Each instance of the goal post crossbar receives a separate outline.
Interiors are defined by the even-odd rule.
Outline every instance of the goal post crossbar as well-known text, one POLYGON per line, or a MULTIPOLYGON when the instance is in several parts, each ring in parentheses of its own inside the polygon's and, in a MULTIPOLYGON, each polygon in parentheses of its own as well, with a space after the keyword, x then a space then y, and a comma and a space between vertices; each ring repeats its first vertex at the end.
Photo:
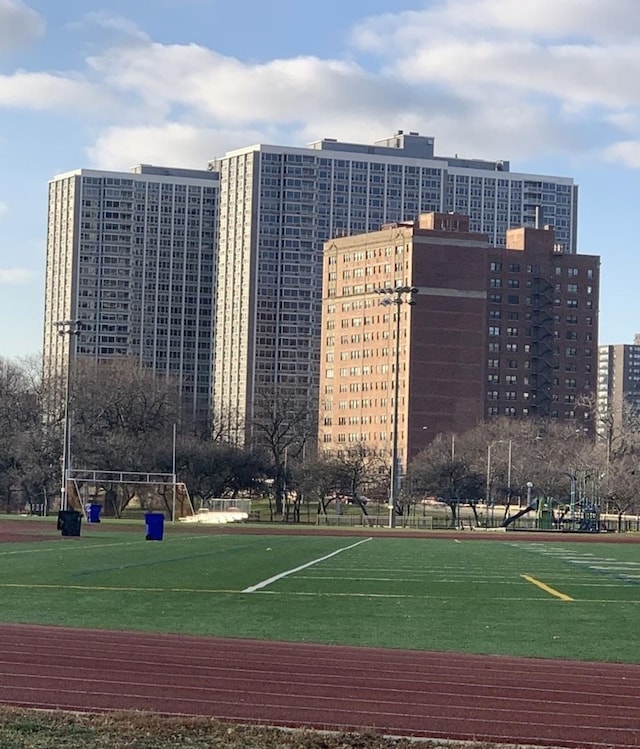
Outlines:
POLYGON ((82 510, 86 514, 86 503, 81 490, 81 485, 94 485, 99 486, 106 483, 117 484, 159 486, 172 489, 172 520, 175 520, 176 512, 176 492, 180 492, 186 501, 192 515, 196 514, 193 503, 185 483, 178 480, 176 475, 171 473, 134 472, 126 471, 109 471, 86 469, 67 469, 67 481, 74 487, 77 498, 82 510))
POLYGON ((173 473, 161 473, 118 471, 90 470, 86 469, 68 469, 68 476, 69 480, 73 480, 90 481, 96 483, 104 482, 115 483, 124 483, 129 484, 133 483, 152 484, 168 484, 179 483, 173 473))

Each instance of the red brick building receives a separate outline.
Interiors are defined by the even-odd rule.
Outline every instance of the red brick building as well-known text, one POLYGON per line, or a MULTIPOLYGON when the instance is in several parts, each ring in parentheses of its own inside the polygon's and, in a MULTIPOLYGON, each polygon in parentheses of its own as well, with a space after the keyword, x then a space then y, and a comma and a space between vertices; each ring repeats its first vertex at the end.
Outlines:
POLYGON ((469 218, 458 214, 423 214, 415 223, 395 223, 379 231, 336 239, 325 244, 319 418, 319 448, 338 451, 362 444, 390 457, 397 409, 398 458, 402 466, 439 433, 462 433, 489 416, 553 416, 567 419, 576 416, 578 395, 594 391, 596 367, 599 257, 559 253, 551 230, 519 229, 508 231, 506 249, 492 248, 484 235, 469 232, 469 218), (401 291, 380 295, 382 289, 401 291))

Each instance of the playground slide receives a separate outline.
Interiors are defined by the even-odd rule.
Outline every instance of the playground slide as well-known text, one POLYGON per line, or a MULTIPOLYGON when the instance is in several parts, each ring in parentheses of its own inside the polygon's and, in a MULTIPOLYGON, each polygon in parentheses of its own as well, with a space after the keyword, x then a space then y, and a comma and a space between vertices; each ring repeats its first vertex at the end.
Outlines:
POLYGON ((501 526, 506 528, 512 523, 529 512, 537 509, 537 500, 515 514, 508 517, 502 522, 501 526))

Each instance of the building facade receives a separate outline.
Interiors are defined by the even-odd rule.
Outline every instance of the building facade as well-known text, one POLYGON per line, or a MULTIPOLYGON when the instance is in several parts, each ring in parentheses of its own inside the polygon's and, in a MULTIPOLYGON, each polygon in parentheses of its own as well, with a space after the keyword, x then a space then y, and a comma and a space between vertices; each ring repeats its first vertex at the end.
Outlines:
POLYGON ((581 410, 581 403, 595 391, 599 276, 599 258, 563 252, 550 229, 509 229, 504 249, 492 247, 486 236, 470 231, 468 218, 460 214, 423 214, 416 222, 398 222, 376 232, 331 240, 325 245, 319 412, 319 449, 341 452, 362 444, 375 453, 391 456, 393 439, 397 439, 397 455, 402 468, 439 433, 461 433, 490 417, 581 419, 591 416, 589 409, 581 410), (380 295, 380 289, 405 291, 380 295), (392 305, 380 305, 380 299, 391 299, 392 305))
POLYGON ((185 408, 198 418, 209 418, 211 406, 212 339, 218 175, 204 171, 141 166, 129 172, 113 172, 82 169, 57 176, 49 184, 49 194, 44 333, 45 374, 65 371, 72 354, 99 362, 124 356, 177 383, 185 408), (58 334, 58 322, 76 320, 81 328, 73 347, 71 336, 58 334))
POLYGON ((362 445, 374 453, 391 458, 393 439, 397 438, 397 455, 401 466, 440 432, 464 432, 483 418, 486 335, 486 253, 489 247, 487 237, 468 231, 468 219, 457 215, 423 214, 416 223, 392 224, 376 232, 332 240, 325 245, 319 418, 319 448, 343 453, 362 445))
POLYGON ((615 433, 620 433, 624 427, 625 416, 631 412, 639 413, 640 405, 640 335, 636 335, 633 344, 604 345, 599 347, 598 356, 597 411, 601 418, 598 424, 598 434, 610 441, 615 433))
POLYGON ((554 224, 558 241, 566 253, 576 252, 577 188, 571 179, 512 173, 508 162, 441 157, 434 154, 434 138, 400 132, 373 145, 344 143, 326 138, 305 148, 258 145, 231 152, 210 162, 210 169, 220 174, 219 253, 216 299, 214 386, 214 411, 226 414, 238 440, 250 439, 253 404, 257 394, 286 389, 303 397, 310 392, 317 393, 320 364, 317 342, 320 338, 323 243, 331 238, 374 231, 391 222, 412 221, 423 212, 460 212, 469 216, 469 231, 486 233, 490 245, 504 247, 508 227, 554 224))
POLYGON ((592 410, 586 403, 596 393, 598 330, 600 257, 565 253, 550 229, 520 228, 508 231, 505 249, 491 248, 488 254, 487 367, 486 416, 545 417, 586 420, 584 425, 591 429, 592 410))

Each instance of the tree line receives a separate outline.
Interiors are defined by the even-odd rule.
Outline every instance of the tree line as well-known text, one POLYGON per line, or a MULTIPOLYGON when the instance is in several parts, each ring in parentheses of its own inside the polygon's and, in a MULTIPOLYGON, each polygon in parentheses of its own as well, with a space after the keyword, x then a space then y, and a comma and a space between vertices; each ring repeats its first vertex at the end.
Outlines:
MULTIPOLYGON (((262 496, 268 501, 272 517, 293 522, 339 510, 347 502, 366 514, 382 509, 389 500, 390 456, 373 450, 364 442, 352 444, 337 452, 319 450, 315 444, 316 404, 312 394, 257 393, 251 445, 243 447, 233 443, 225 426, 234 420, 228 415, 218 415, 208 424, 196 423, 183 413, 177 388, 171 378, 161 379, 126 358, 102 365, 80 359, 74 364, 69 395, 70 455, 72 469, 172 474, 174 462, 178 479, 187 486, 196 508, 217 497, 262 496)), ((619 517, 640 512, 640 417, 629 408, 618 427, 611 414, 598 412, 594 403, 587 403, 590 422, 531 419, 496 419, 483 423, 461 435, 436 435, 427 447, 412 459, 404 477, 396 511, 405 518, 428 497, 438 500, 451 508, 452 523, 459 505, 500 507, 505 519, 528 502, 542 498, 561 513, 576 501, 590 501, 619 517)), ((30 511, 45 506, 54 509, 60 496, 65 395, 63 377, 45 382, 38 359, 0 360, 0 509, 6 512, 30 511)), ((136 487, 106 483, 100 487, 107 514, 120 516, 136 494, 136 487)))

